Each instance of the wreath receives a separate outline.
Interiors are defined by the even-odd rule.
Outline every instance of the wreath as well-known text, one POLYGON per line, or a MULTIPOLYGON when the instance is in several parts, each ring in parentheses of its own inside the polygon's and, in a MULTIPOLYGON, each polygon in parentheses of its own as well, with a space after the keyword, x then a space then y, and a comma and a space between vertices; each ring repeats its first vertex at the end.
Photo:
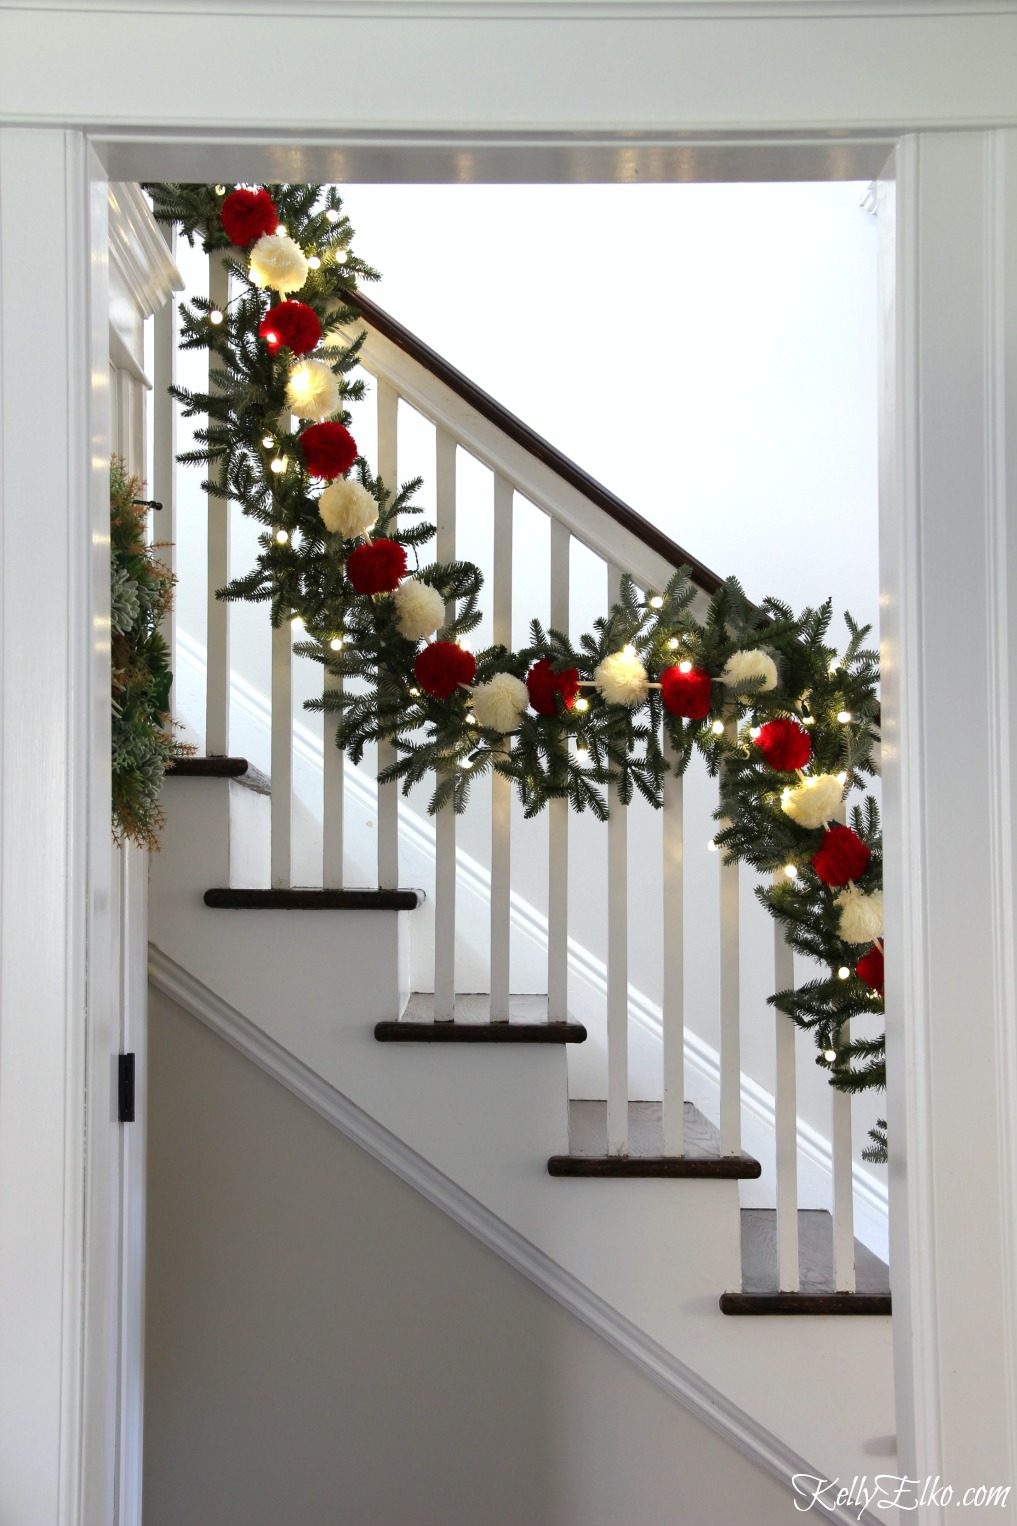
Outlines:
MULTIPOLYGON (((471 562, 426 560, 435 532, 416 500, 420 479, 397 488, 374 477, 352 438, 347 403, 363 396, 364 382, 352 375, 364 336, 347 341, 344 331, 358 319, 356 284, 378 278, 350 249, 353 234, 336 187, 275 184, 260 188, 173 184, 148 185, 156 213, 209 252, 222 250, 237 293, 223 312, 200 296, 181 306, 181 347, 209 349, 214 359, 208 393, 174 388, 187 416, 207 416, 194 450, 177 459, 210 467, 206 491, 232 500, 264 527, 254 568, 219 591, 219 598, 269 603, 273 626, 299 620, 304 631, 295 648, 340 681, 307 705, 337 715, 336 744, 357 763, 370 742, 393 742, 396 759, 378 781, 400 780, 404 792, 433 773, 430 811, 463 810, 477 778, 493 772, 512 780, 528 817, 556 798, 606 819, 610 788, 627 804, 637 792, 659 809, 667 772, 682 774, 697 751, 721 784, 715 847, 774 880, 756 891, 792 946, 824 972, 768 1000, 813 1036, 833 1087, 847 1091, 885 1087, 885 1038, 846 1035, 849 1019, 883 1010, 881 835, 876 801, 868 794, 847 809, 848 798, 871 777, 878 729, 878 657, 848 615, 849 643, 841 653, 828 642, 832 603, 797 614, 774 597, 753 606, 735 578, 725 581, 699 615, 699 593, 684 567, 662 589, 643 592, 626 576, 617 603, 576 641, 533 620, 528 645, 517 652, 496 644, 474 654, 464 643, 481 619, 482 572, 471 562)), ((886 1159, 885 1121, 880 1120, 864 1159, 886 1159)))

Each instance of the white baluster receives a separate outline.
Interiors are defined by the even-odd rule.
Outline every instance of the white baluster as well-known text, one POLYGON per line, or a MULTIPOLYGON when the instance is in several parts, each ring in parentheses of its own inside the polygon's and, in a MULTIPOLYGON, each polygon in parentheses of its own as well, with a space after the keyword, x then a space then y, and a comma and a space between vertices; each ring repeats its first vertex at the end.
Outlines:
MULTIPOLYGON (((833 1209, 835 1292, 854 1292, 856 1287, 855 1270, 852 1135, 852 1099, 850 1094, 831 1088, 832 1121, 833 1209)), ((839 1040, 846 1045, 850 1040, 850 1023, 844 1023, 839 1040)))
POLYGON ((279 628, 272 630, 271 700, 271 883, 273 889, 285 889, 291 886, 292 798, 292 649, 293 629, 289 620, 284 618, 279 628))
MULTIPOLYGON (((741 1148, 740 1063, 740 978, 739 869, 736 861, 726 865, 722 860, 719 868, 720 942, 720 1056, 721 1090, 720 1107, 721 1151, 722 1155, 738 1155, 741 1148)), ((737 733, 737 720, 731 719, 727 724, 727 736, 733 739, 737 733)))
MULTIPOLYGON (((491 810, 492 828, 490 930, 490 1018, 492 1022, 508 1022, 509 1016, 511 934, 510 913, 511 869, 511 781, 493 771, 491 810)), ((500 473, 494 475, 493 600, 493 642, 512 648, 513 487, 500 473)), ((509 747, 511 742, 507 738, 503 746, 509 747)))
MULTIPOLYGON (((437 813, 436 835, 434 1021, 453 1021, 455 1013, 456 871, 456 818, 451 803, 437 813)), ((444 563, 454 560, 456 528, 456 441, 445 429, 436 430, 436 555, 439 562, 444 563)))
MULTIPOLYGON (((683 779, 669 771, 664 780, 662 824, 663 854, 663 958, 662 981, 663 1153, 667 1156, 684 1155, 684 978, 683 779)), ((673 746, 665 729, 663 745, 665 761, 670 771, 674 760, 673 746)))
MULTIPOLYGON (((228 754, 230 657, 228 605, 216 599, 215 592, 229 581, 229 506, 227 500, 209 494, 207 500, 207 650, 205 747, 207 756, 228 754)), ((209 256, 209 301, 225 313, 229 300, 229 277, 221 256, 214 253, 209 256)), ((209 477, 225 477, 224 468, 211 463, 209 477)), ((209 369, 219 366, 219 360, 209 351, 209 369)), ((210 379, 209 392, 216 391, 210 379)))
MULTIPOLYGON (((334 733, 341 717, 339 712, 325 710, 323 718, 323 836, 322 885, 331 888, 341 888, 344 883, 344 783, 345 761, 343 752, 334 744, 334 733)), ((343 679, 327 671, 324 686, 325 695, 342 692, 343 679)))
MULTIPOLYGON (((775 1061, 776 1075, 775 1098, 776 1212, 778 1256, 778 1284, 780 1292, 797 1292, 799 1288, 796 1061, 796 1031, 793 1021, 780 1012, 775 1012, 775 1061)), ((793 953, 779 924, 774 924, 774 988, 779 991, 791 988, 794 983, 793 953)))
MULTIPOLYGON (((155 313, 153 335, 153 475, 152 496, 163 505, 157 524, 158 539, 167 543, 160 551, 160 558, 175 572, 177 531, 176 522, 176 404, 168 390, 176 378, 176 309, 174 301, 168 301, 155 313)), ((176 672, 175 612, 171 609, 161 622, 161 631, 169 649, 168 661, 171 674, 176 672)), ((159 224, 172 255, 175 243, 175 224, 159 224)))
MULTIPOLYGON (((549 858, 548 880, 548 1022, 565 1022, 568 1017, 568 930, 569 852, 569 805, 566 799, 554 799, 548 805, 549 858)), ((568 634, 570 624, 570 536, 567 526, 552 517, 550 524, 550 626, 568 634)))
MULTIPOLYGON (((628 1152, 628 872, 627 809, 621 801, 617 787, 612 785, 609 791, 608 853, 607 1050, 608 1071, 607 1094, 607 1148, 610 1155, 625 1156, 628 1152)), ((619 599, 621 573, 615 566, 609 569, 609 602, 613 604, 619 599)))
MULTIPOLYGON (((399 844, 398 837, 399 787, 396 781, 378 785, 378 816, 377 837, 378 859, 378 883, 380 888, 397 888, 399 881, 399 844)), ((397 473, 397 431, 398 395, 390 383, 380 378, 377 382, 377 404, 378 474, 391 494, 398 492, 397 473)), ((381 741, 377 748, 377 767, 380 772, 397 762, 397 753, 394 741, 381 741)))

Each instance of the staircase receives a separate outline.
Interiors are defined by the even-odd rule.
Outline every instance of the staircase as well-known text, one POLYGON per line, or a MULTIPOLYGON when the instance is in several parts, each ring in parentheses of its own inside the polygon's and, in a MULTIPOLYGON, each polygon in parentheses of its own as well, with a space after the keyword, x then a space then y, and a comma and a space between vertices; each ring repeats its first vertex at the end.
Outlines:
MULTIPOLYGON (((613 1343, 663 1386, 785 1481, 796 1472, 848 1479, 894 1466, 876 1446, 894 1431, 887 1268, 854 1236, 853 1185, 874 1192, 854 1162, 849 1099, 832 1095, 828 1212, 800 1206, 800 1152, 794 1027, 761 1011, 756 985, 771 989, 791 957, 759 924, 746 933, 750 886, 704 851, 693 861, 689 823, 710 821, 703 782, 669 780, 665 811, 652 824, 614 802, 610 823, 591 834, 558 801, 536 826, 515 821, 506 781, 495 779, 481 829, 442 812, 432 830, 386 786, 375 790, 326 743, 322 752, 320 828, 295 782, 292 633, 272 633, 270 790, 248 788, 246 759, 229 756, 229 609, 210 604, 205 734, 217 755, 184 761, 166 782, 164 847, 152 865, 151 980, 613 1343), (743 1101, 763 1089, 746 1074, 764 1017, 773 1033, 771 1161, 742 1143, 743 1101), (632 961, 654 952, 661 961, 657 1029, 633 1016, 632 961), (316 831, 320 885, 293 885, 316 831), (642 857, 655 841, 656 872, 630 879, 631 847, 642 857), (589 948, 604 948, 602 992, 575 974, 594 965, 589 948), (399 874, 408 857, 423 870, 427 894, 399 874), (462 886, 469 881, 488 924, 480 932, 462 886), (596 862, 595 833, 607 836, 607 865, 596 862), (710 1068, 710 1086, 686 1092, 710 1068)), ((689 557, 364 299, 366 369, 376 377, 379 471, 393 482, 406 403, 434 426, 440 557, 456 553, 457 455, 481 462, 491 473, 492 639, 513 642, 513 526, 524 513, 545 519, 551 624, 567 627, 577 592, 569 578, 581 555, 612 590, 624 571, 649 593, 689 557)), ((210 584, 227 581, 220 504, 210 502, 210 584)), ((718 584, 708 569, 692 564, 704 595, 718 584)), ((855 1520, 856 1510, 829 1508, 831 1519, 855 1520)))

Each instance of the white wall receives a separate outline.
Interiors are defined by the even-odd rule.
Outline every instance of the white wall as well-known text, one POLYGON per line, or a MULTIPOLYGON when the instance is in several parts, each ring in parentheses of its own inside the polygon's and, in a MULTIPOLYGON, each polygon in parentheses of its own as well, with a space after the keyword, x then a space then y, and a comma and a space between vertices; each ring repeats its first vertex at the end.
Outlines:
POLYGON ((551 1299, 168 999, 153 990, 149 1111, 149 1207, 144 1520, 147 1526, 315 1526, 343 1520, 370 1526, 640 1526, 644 1523, 779 1526, 796 1519, 790 1489, 759 1469, 551 1299))

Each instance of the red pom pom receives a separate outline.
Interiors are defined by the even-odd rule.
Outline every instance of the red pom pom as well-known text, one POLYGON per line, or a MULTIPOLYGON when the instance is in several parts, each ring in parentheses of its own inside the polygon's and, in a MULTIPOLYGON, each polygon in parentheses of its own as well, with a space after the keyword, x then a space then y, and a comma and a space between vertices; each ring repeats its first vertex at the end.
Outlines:
POLYGON ((299 442, 303 450, 307 470, 311 476, 331 480, 345 474, 356 460, 358 452, 354 439, 345 427, 335 422, 324 422, 311 425, 299 435, 299 442))
POLYGON ((671 666, 661 673, 661 694, 664 707, 673 715, 689 719, 702 719, 709 713, 712 691, 712 678, 706 670, 692 668, 686 672, 681 671, 680 666, 671 666))
POLYGON ((470 684, 475 676, 476 664, 473 655, 456 644, 448 642, 433 642, 426 646, 417 657, 414 671, 420 686, 433 698, 448 699, 461 684, 470 684))
POLYGON ((240 247, 248 247, 265 234, 273 234, 279 223, 278 213, 267 191, 263 189, 252 191, 240 188, 230 193, 223 202, 220 211, 222 226, 234 245, 240 247))
POLYGON ((806 765, 811 757, 812 745, 809 733, 793 719, 777 719, 761 726, 756 743, 770 768, 784 772, 798 770, 806 765))
POLYGON ((394 591, 405 573, 407 565, 407 555, 404 546, 384 538, 380 538, 356 548, 347 558, 346 569, 350 582, 358 593, 368 595, 394 591))
POLYGON ((813 866, 820 879, 830 887, 841 887, 859 878, 868 867, 872 852, 851 828, 836 824, 825 831, 822 843, 812 860, 813 866))
POLYGON ((287 347, 296 355, 303 355, 314 349, 321 337, 321 328, 319 320, 312 308, 298 301, 288 301, 271 308, 264 316, 259 326, 259 336, 264 339, 270 352, 274 354, 282 347, 287 347))
POLYGON ((551 660, 545 658, 538 661, 530 670, 525 679, 531 707, 539 714, 552 715, 556 713, 556 696, 560 696, 566 709, 571 710, 580 687, 578 669, 571 668, 559 673, 554 672, 551 660))
POLYGON ((873 990, 882 995, 884 991, 884 955, 880 949, 873 947, 856 965, 855 973, 861 979, 873 990))

